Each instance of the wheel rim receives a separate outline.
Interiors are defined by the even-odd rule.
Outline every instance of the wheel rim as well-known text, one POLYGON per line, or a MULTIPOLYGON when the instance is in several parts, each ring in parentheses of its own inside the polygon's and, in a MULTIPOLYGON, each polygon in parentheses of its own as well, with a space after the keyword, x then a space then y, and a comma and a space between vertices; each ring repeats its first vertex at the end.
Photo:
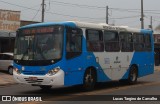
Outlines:
POLYGON ((85 78, 85 82, 86 86, 89 86, 93 84, 94 80, 92 76, 93 75, 88 73, 85 78))
POLYGON ((91 90, 93 90, 95 85, 96 81, 95 73, 93 69, 88 69, 90 70, 87 70, 84 77, 84 81, 83 88, 88 91, 91 90))
POLYGON ((131 74, 131 80, 133 83, 136 79, 136 74, 134 70, 131 74))
POLYGON ((137 78, 137 72, 135 67, 131 70, 130 77, 131 82, 135 82, 137 78))

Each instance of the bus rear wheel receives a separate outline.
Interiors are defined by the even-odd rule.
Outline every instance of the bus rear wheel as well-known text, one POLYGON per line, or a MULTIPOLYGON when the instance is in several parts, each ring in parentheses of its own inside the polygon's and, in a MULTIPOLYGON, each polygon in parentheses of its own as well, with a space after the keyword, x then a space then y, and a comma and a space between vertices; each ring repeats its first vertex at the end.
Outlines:
POLYGON ((132 66, 130 69, 130 72, 128 78, 128 82, 131 84, 133 84, 137 82, 138 72, 137 67, 136 66, 132 66))
POLYGON ((88 68, 90 69, 87 69, 84 75, 83 82, 83 88, 86 92, 87 91, 93 90, 96 83, 96 74, 95 70, 91 69, 93 68, 88 68))

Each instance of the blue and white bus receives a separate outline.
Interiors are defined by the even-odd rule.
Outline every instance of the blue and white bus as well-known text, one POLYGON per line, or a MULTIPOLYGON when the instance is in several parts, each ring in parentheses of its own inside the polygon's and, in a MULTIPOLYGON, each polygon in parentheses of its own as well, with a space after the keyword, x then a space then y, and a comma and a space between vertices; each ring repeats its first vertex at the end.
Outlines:
POLYGON ((54 22, 33 24, 21 27, 17 31, 16 42, 14 52, 14 70, 13 75, 15 80, 20 83, 29 84, 39 86, 43 89, 50 88, 53 86, 65 86, 82 85, 83 88, 90 90, 94 88, 96 82, 103 82, 115 80, 125 80, 130 83, 135 83, 139 77, 142 77, 154 73, 154 47, 152 34, 152 30, 130 28, 126 26, 112 26, 105 24, 99 24, 82 22, 74 21, 68 21, 66 22, 54 22))

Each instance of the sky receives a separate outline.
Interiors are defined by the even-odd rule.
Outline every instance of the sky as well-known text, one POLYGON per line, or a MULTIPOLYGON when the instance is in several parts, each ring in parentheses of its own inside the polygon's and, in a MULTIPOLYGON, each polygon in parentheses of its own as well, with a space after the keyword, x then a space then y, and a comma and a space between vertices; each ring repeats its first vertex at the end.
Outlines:
MULTIPOLYGON (((81 21, 86 22, 101 23, 105 23, 106 21, 106 6, 110 7, 108 11, 109 15, 109 24, 112 24, 120 26, 128 26, 136 28, 141 28, 140 15, 141 17, 141 0, 45 0, 45 16, 44 21, 47 22, 51 22, 57 21, 55 22, 62 21, 81 21)), ((21 20, 36 21, 41 21, 41 13, 42 5, 41 7, 42 1, 43 0, 0 0, 0 9, 10 10, 17 11, 21 11, 21 20)), ((148 28, 148 25, 152 24, 151 23, 151 17, 152 15, 152 20, 153 28, 156 28, 160 23, 160 0, 143 0, 144 14, 144 28, 148 28)))

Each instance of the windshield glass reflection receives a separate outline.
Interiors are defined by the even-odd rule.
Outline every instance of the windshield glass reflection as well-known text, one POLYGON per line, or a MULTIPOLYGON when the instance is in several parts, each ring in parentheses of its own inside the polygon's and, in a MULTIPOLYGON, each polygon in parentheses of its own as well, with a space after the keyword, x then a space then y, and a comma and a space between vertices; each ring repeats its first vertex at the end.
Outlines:
POLYGON ((26 29, 18 31, 18 35, 16 41, 15 52, 14 59, 21 60, 45 60, 60 59, 62 55, 62 43, 63 27, 59 26, 53 26, 51 27, 46 27, 32 28, 25 30, 26 29))

